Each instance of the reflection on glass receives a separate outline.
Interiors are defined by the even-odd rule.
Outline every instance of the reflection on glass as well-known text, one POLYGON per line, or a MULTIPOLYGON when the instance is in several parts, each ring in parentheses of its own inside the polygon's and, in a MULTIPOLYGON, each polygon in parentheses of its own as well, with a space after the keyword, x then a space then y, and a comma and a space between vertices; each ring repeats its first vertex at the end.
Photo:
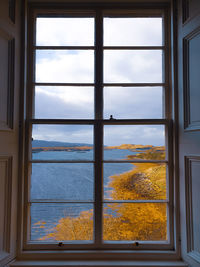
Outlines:
POLYGON ((68 87, 58 86, 60 87, 52 86, 37 86, 35 89, 35 118, 54 119, 90 119, 94 118, 94 88, 90 87, 68 87))
POLYGON ((93 204, 81 204, 59 203, 32 203, 31 208, 31 235, 30 239, 33 241, 43 241, 47 242, 62 241, 91 240, 93 240, 93 204))
POLYGON ((114 203, 112 204, 108 204, 104 206, 103 236, 103 240, 116 241, 132 241, 134 240, 149 241, 153 240, 158 241, 167 241, 167 218, 166 211, 167 205, 163 203, 126 203, 120 204, 114 203))
POLYGON ((63 17, 61 18, 56 17, 52 18, 44 18, 40 17, 42 18, 37 18, 36 27, 36 45, 41 46, 62 46, 66 45, 75 46, 81 46, 85 45, 90 46, 94 45, 94 18, 66 18, 63 17))
POLYGON ((104 128, 104 160, 131 160, 136 158, 147 159, 151 160, 152 159, 165 159, 165 126, 161 125, 116 125, 111 126, 106 125, 104 128))
POLYGON ((62 83, 90 83, 94 82, 94 51, 67 50, 69 51, 57 50, 36 50, 36 82, 62 83))
POLYGON ((147 18, 137 17, 135 18, 104 18, 104 45, 107 46, 162 46, 162 18, 147 18))
POLYGON ((110 51, 104 50, 104 82, 107 83, 111 82, 112 83, 162 83, 162 50, 133 50, 135 51, 128 50, 124 51, 120 50, 108 50, 110 51))
POLYGON ((166 164, 144 163, 104 163, 104 199, 111 200, 153 200, 166 199, 166 164))
POLYGON ((109 119, 111 113, 115 119, 150 119, 148 118, 155 119, 162 118, 163 114, 162 115, 163 102, 162 100, 163 96, 162 87, 104 87, 104 119, 109 119))
POLYGON ((94 183, 93 164, 83 163, 36 163, 32 164, 31 187, 31 199, 64 199, 70 201, 82 200, 83 201, 93 200, 93 188, 94 183))
POLYGON ((32 144, 32 158, 38 160, 93 160, 93 126, 89 125, 33 125, 33 130, 32 135, 33 139, 32 144))

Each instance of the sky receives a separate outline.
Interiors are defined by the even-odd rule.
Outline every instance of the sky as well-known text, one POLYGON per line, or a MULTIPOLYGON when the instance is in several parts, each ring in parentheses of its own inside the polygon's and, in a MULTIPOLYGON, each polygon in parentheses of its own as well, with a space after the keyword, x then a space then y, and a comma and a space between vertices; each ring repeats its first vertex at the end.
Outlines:
MULTIPOLYGON (((36 86, 35 91, 35 118, 70 119, 94 119, 94 86, 89 86, 80 87, 74 86, 36 86)), ((162 83, 162 50, 104 50, 104 83, 162 83)), ((36 50, 36 82, 62 83, 94 83, 94 51, 90 50, 36 50)), ((104 118, 108 119, 112 114, 115 119, 137 119, 162 118, 163 110, 162 111, 163 87, 110 87, 108 86, 104 88, 104 118)), ((162 18, 104 18, 104 46, 158 46, 162 45, 162 18)), ((36 45, 42 46, 46 45, 59 46, 69 45, 74 46, 79 45, 94 46, 94 22, 93 18, 38 18, 36 29, 36 45)), ((104 145, 118 145, 126 143, 137 144, 164 145, 164 126, 123 126, 104 126, 104 145)), ((33 139, 83 143, 93 143, 93 127, 88 125, 72 125, 68 126, 60 125, 35 125, 33 129, 33 139)))

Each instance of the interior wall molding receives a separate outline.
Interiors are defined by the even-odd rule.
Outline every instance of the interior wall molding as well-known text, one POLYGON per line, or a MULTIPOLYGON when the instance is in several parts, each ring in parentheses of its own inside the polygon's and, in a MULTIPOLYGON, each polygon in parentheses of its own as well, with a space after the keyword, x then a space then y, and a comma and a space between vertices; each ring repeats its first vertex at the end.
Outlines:
POLYGON ((1 110, 2 114, 3 114, 0 120, 0 131, 14 130, 13 129, 13 125, 14 103, 14 87, 15 79, 14 75, 15 61, 15 38, 14 38, 4 31, 5 30, 0 29, 0 42, 2 50, 1 52, 2 54, 5 58, 1 58, 0 64, 0 68, 2 73, 2 77, 0 77, 0 83, 1 87, 0 92, 0 96, 3 100, 2 107, 0 107, 4 110, 1 110))
MULTIPOLYGON (((11 214, 12 194, 12 156, 0 156, 0 160, 1 168, 4 169, 3 173, 5 174, 3 178, 2 173, 1 175, 1 185, 2 183, 5 187, 1 189, 4 190, 4 196, 3 203, 0 204, 3 205, 3 209, 4 213, 0 215, 4 218, 3 225, 3 230, 4 228, 2 239, 3 243, 2 241, 3 246, 1 252, 1 256, 2 254, 3 258, 8 256, 10 252, 10 244, 11 222, 11 214)), ((1 259, 2 261, 2 256, 1 259)))
POLYGON ((192 120, 191 115, 191 109, 190 100, 191 96, 190 79, 190 66, 189 61, 191 56, 189 52, 190 42, 195 38, 200 35, 200 26, 193 31, 189 34, 183 38, 183 85, 184 105, 184 130, 187 131, 193 131, 200 130, 200 120, 192 120))
POLYGON ((183 24, 186 23, 186 22, 189 18, 189 0, 182 0, 182 22, 183 24))
POLYGON ((15 40, 14 38, 8 41, 8 88, 7 107, 7 124, 10 129, 13 129, 13 123, 14 105, 14 83, 15 77, 14 73, 15 61, 15 40))
POLYGON ((16 0, 9 0, 9 17, 12 22, 15 23, 15 18, 16 4, 16 0))
POLYGON ((200 253, 196 250, 195 249, 195 238, 200 238, 197 236, 195 236, 194 231, 193 203, 192 176, 192 164, 195 163, 199 164, 199 170, 200 168, 200 156, 185 156, 185 185, 186 205, 186 224, 187 230, 186 228, 187 236, 187 252, 189 256, 199 263, 200 263, 200 253))

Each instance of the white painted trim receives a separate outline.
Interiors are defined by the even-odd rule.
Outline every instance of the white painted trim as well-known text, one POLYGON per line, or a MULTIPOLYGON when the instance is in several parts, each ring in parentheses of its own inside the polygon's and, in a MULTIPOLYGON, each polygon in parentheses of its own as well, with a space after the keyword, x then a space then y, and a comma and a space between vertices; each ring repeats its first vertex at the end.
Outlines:
POLYGON ((66 261, 37 261, 17 261, 10 266, 11 267, 35 267, 33 266, 42 267, 59 267, 63 266, 68 267, 92 267, 90 266, 97 267, 124 267, 154 267, 187 267, 188 265, 183 262, 179 261, 129 261, 123 262, 125 261, 66 261))

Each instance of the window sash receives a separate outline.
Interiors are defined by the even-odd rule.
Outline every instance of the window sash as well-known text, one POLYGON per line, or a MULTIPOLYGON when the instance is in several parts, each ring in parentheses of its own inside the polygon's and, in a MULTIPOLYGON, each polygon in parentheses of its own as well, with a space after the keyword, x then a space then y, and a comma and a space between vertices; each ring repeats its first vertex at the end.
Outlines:
MULTIPOLYGON (((29 109, 27 113, 27 125, 26 132, 29 137, 27 141, 26 158, 27 166, 31 163, 41 162, 48 162, 46 161, 37 161, 30 158, 31 152, 30 145, 32 124, 73 124, 94 125, 94 146, 95 156, 93 161, 84 161, 84 163, 94 163, 95 167, 95 200, 94 223, 95 227, 94 240, 94 245, 89 241, 77 241, 73 242, 67 241, 64 245, 63 249, 70 248, 78 248, 127 249, 134 249, 133 245, 134 241, 119 241, 115 242, 102 240, 102 207, 104 203, 118 203, 118 201, 107 201, 103 200, 103 186, 102 163, 116 163, 119 161, 109 161, 103 160, 103 125, 148 125, 157 124, 166 126, 166 152, 168 160, 154 161, 142 160, 139 162, 155 162, 166 163, 170 169, 169 174, 169 199, 154 201, 157 203, 167 203, 168 211, 167 219, 168 223, 167 231, 169 236, 167 241, 140 241, 140 249, 166 249, 173 243, 172 210, 172 167, 172 150, 170 134, 172 130, 172 124, 168 107, 169 103, 169 60, 168 37, 165 30, 165 43, 161 46, 129 46, 125 47, 121 46, 103 46, 103 17, 107 14, 113 14, 110 16, 126 17, 134 15, 142 16, 158 16, 163 13, 163 10, 145 10, 133 12, 127 11, 102 11, 99 9, 95 12, 88 11, 95 17, 95 38, 96 42, 94 46, 35 46, 33 37, 35 31, 34 26, 37 10, 32 21, 29 47, 29 51, 33 52, 33 56, 29 57, 30 65, 30 73, 28 87, 31 92, 31 98, 29 98, 29 109), (34 119, 32 115, 34 96, 34 85, 47 86, 95 86, 95 120, 90 120, 34 119), (121 86, 125 87, 156 86, 163 86, 165 94, 165 119, 150 119, 116 120, 112 121, 103 119, 103 86, 121 86), (89 50, 95 50, 95 79, 94 83, 38 83, 34 81, 34 56, 36 49, 42 50, 55 49, 70 50, 68 49, 89 50), (163 50, 165 61, 163 69, 165 76, 165 81, 161 83, 103 83, 103 51, 111 49, 116 50, 163 50)), ((57 241, 51 244, 39 241, 28 241, 27 237, 31 227, 26 225, 30 217, 29 208, 25 209, 25 226, 24 243, 27 248, 41 247, 57 249, 57 241)), ((30 203, 28 195, 30 194, 25 194, 25 206, 29 207, 33 200, 30 203)), ((167 21, 167 12, 165 11, 164 19, 165 29, 168 28, 167 21)), ((50 163, 57 162, 67 162, 74 163, 83 161, 48 161, 50 163)), ((51 16, 51 12, 46 12, 39 16, 51 16)), ((79 16, 88 17, 81 9, 79 16)), ((26 174, 30 180, 30 175, 27 167, 26 174)), ((29 187, 29 180, 26 181, 25 188, 29 187)), ((143 203, 139 201, 131 201, 131 203, 143 203)), ((72 16, 78 17, 75 11, 72 16)), ((148 199, 145 203, 150 203, 152 202, 148 199)), ((94 202, 85 202, 89 204, 94 202)), ((127 161, 130 162, 137 162, 135 161, 127 161)))

